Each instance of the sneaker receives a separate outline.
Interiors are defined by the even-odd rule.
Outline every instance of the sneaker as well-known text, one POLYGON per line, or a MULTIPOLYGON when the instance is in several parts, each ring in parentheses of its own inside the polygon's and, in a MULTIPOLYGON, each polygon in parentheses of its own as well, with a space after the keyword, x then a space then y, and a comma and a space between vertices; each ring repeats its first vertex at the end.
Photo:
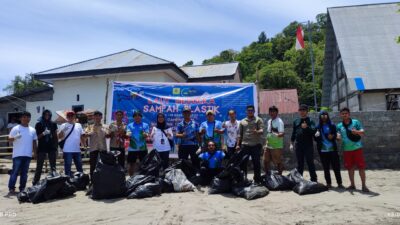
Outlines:
POLYGON ((17 191, 16 193, 15 189, 10 189, 8 195, 17 195, 17 191))
POLYGON ((331 184, 327 184, 326 186, 329 190, 330 188, 331 190, 332 186, 331 184))
POLYGON ((346 188, 341 184, 337 184, 339 185, 337 187, 341 189, 342 189, 346 188))

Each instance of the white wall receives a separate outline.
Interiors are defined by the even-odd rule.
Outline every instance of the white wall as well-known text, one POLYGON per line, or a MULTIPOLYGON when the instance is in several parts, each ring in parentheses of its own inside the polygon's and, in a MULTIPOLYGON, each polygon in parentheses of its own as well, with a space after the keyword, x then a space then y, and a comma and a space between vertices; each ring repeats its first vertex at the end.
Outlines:
POLYGON ((363 93, 361 96, 362 111, 386 111, 386 99, 385 94, 384 92, 370 93, 366 92, 368 93, 363 93))
POLYGON ((41 116, 43 107, 52 111, 55 119, 56 115, 55 111, 64 110, 71 110, 73 105, 84 105, 85 110, 89 109, 102 111, 104 115, 106 105, 107 79, 111 82, 114 81, 131 81, 154 82, 185 82, 183 78, 177 76, 175 72, 168 70, 163 71, 131 73, 119 74, 111 74, 107 76, 80 78, 57 80, 53 80, 53 87, 54 91, 53 100, 51 101, 27 102, 26 109, 32 113, 31 125, 34 125, 39 117, 41 116), (38 114, 36 107, 40 106, 40 111, 38 114), (77 101, 77 96, 79 93, 79 101, 77 101))

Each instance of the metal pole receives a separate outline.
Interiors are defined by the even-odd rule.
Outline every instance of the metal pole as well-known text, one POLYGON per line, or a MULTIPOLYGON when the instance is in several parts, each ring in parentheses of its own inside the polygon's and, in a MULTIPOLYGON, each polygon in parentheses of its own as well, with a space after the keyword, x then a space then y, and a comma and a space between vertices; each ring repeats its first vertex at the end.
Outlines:
POLYGON ((313 85, 314 103, 315 111, 318 111, 317 99, 316 94, 316 86, 315 81, 314 64, 313 56, 312 41, 312 34, 311 25, 310 21, 308 21, 309 45, 310 45, 309 50, 310 48, 310 55, 312 67, 312 77, 313 85))

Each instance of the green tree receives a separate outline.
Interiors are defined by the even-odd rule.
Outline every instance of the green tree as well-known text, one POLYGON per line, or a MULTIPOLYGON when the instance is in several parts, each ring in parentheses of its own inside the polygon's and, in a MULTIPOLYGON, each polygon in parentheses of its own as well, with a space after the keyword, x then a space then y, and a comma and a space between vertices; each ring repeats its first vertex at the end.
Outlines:
POLYGON ((191 66, 195 63, 191 60, 189 61, 182 65, 185 66, 191 66))
POLYGON ((294 69, 294 66, 289 62, 277 61, 273 63, 265 66, 259 71, 261 87, 267 89, 279 89, 298 88, 302 86, 302 81, 297 75, 294 69))
POLYGON ((267 36, 266 35, 264 31, 262 31, 258 37, 258 43, 260 43, 260 44, 268 42, 267 36))
POLYGON ((23 77, 19 75, 18 75, 12 80, 10 84, 6 86, 6 87, 2 89, 9 94, 18 94, 28 90, 33 89, 40 87, 47 86, 45 83, 34 79, 34 78, 33 74, 27 74, 23 77))
POLYGON ((216 63, 220 63, 231 62, 235 61, 235 58, 238 53, 237 51, 230 49, 229 50, 225 50, 220 53, 219 55, 215 56, 210 59, 203 60, 203 65, 216 63))

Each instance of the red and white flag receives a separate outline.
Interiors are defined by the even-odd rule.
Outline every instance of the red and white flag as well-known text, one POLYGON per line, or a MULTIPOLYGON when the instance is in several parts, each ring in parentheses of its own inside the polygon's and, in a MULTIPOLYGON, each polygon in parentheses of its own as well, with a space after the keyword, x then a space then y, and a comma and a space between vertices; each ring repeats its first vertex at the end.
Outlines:
POLYGON ((295 49, 298 50, 304 49, 304 33, 301 26, 300 25, 297 27, 296 36, 296 44, 295 49))

